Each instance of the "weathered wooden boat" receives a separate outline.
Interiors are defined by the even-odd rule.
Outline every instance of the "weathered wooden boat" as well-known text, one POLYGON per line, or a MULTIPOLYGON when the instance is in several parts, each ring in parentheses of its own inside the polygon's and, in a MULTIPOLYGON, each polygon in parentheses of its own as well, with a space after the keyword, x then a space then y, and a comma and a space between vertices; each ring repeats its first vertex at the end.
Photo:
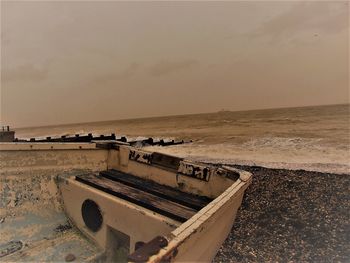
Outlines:
POLYGON ((223 166, 215 166, 199 163, 194 163, 187 160, 155 152, 150 152, 115 141, 100 141, 88 143, 28 142, 0 143, 1 214, 0 219, 0 262, 26 261, 40 262, 53 261, 106 262, 128 261, 132 262, 195 261, 207 262, 211 261, 230 231, 245 190, 251 182, 251 175, 247 172, 223 166))

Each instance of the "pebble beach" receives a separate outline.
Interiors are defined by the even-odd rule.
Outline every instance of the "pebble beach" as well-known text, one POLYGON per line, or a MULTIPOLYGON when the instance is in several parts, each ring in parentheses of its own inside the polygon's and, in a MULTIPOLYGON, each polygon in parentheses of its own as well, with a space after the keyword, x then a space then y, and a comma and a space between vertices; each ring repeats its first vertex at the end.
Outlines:
POLYGON ((350 174, 338 174, 315 172, 300 170, 271 169, 254 166, 234 166, 237 168, 247 170, 253 174, 253 183, 247 190, 230 234, 216 256, 213 262, 350 262, 350 222, 349 218, 350 204, 350 174))

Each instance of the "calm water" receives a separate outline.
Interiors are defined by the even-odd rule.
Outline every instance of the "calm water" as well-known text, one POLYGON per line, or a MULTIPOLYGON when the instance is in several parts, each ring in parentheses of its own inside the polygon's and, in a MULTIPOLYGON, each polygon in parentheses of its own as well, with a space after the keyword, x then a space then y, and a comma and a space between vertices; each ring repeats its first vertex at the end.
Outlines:
POLYGON ((222 112, 206 114, 164 117, 114 121, 34 128, 25 128, 16 130, 18 138, 25 138, 45 136, 56 136, 79 133, 83 134, 91 132, 98 134, 116 133, 118 135, 124 135, 130 138, 159 137, 173 139, 193 140, 194 143, 168 147, 150 147, 154 150, 202 161, 212 161, 226 163, 251 164, 273 167, 298 168, 343 173, 350 173, 350 105, 336 105, 334 106, 325 106, 234 112, 222 112))

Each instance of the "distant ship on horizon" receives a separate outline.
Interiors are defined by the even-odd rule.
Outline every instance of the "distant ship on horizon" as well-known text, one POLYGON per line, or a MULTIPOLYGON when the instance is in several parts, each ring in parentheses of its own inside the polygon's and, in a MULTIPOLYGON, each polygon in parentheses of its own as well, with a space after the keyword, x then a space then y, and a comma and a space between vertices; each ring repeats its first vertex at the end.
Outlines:
POLYGON ((230 112, 232 111, 224 108, 220 110, 216 113, 223 113, 230 112))

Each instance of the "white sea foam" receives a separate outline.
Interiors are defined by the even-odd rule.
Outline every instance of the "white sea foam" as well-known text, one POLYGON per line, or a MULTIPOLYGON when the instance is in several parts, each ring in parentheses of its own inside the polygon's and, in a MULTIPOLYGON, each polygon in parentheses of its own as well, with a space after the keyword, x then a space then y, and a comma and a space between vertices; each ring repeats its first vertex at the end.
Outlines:
POLYGON ((154 118, 68 125, 62 126, 20 129, 16 131, 18 138, 24 138, 68 135, 93 133, 95 135, 115 133, 117 137, 125 136, 130 140, 140 140, 153 137, 155 141, 162 139, 166 141, 175 140, 193 140, 193 143, 181 145, 164 147, 155 146, 149 149, 201 161, 238 164, 257 165, 279 168, 300 169, 350 174, 350 105, 345 105, 330 106, 239 112, 223 112, 207 114, 154 118))
MULTIPOLYGON (((147 147, 148 150, 155 151, 203 162, 262 166, 272 168, 299 169, 324 172, 350 174, 350 163, 349 165, 350 156, 349 151, 339 150, 334 149, 331 151, 322 147, 313 145, 309 148, 307 145, 293 144, 294 139, 290 138, 285 141, 281 144, 274 144, 270 141, 262 144, 260 140, 239 146, 234 144, 215 144, 211 145, 193 144, 170 146, 168 147, 154 146, 147 147)), ((280 138, 274 140, 280 142, 280 138)))

